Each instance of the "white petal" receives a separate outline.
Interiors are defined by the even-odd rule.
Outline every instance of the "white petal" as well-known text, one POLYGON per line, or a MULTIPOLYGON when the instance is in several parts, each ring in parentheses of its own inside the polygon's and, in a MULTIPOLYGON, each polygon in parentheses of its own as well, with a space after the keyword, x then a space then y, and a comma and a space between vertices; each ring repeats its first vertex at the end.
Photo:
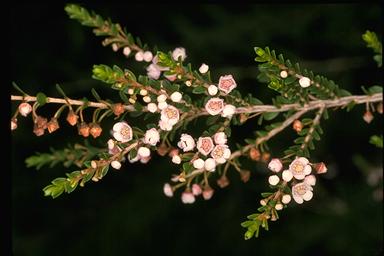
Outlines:
POLYGON ((311 200, 313 196, 313 192, 308 190, 302 197, 305 201, 307 201, 311 200))
POLYGON ((304 173, 305 175, 309 175, 311 173, 312 169, 313 168, 309 165, 306 165, 304 169, 304 173))
POLYGON ((119 122, 115 124, 114 123, 113 130, 113 131, 117 132, 115 131, 119 131, 128 124, 124 123, 126 122, 119 122))
POLYGON ((224 158, 218 158, 214 160, 219 164, 222 164, 226 162, 226 159, 224 158))
POLYGON ((293 199, 294 199, 296 203, 301 204, 304 202, 302 197, 293 195, 293 199))
POLYGON ((295 179, 299 180, 303 180, 305 177, 305 175, 303 174, 298 174, 294 175, 295 179))
POLYGON ((287 182, 291 181, 293 177, 293 176, 292 172, 288 170, 284 170, 282 173, 282 179, 287 182))
POLYGON ((304 157, 300 157, 297 159, 296 160, 301 162, 303 165, 307 165, 309 162, 310 161, 306 158, 304 157))

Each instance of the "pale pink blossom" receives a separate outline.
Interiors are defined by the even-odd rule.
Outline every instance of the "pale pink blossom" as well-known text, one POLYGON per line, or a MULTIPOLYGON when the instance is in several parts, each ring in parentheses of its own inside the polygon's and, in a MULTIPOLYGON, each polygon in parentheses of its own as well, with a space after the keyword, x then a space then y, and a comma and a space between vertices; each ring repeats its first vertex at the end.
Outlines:
POLYGON ((172 58, 176 61, 178 61, 179 57, 181 57, 181 61, 185 61, 184 60, 186 57, 186 53, 185 48, 181 47, 177 47, 179 48, 175 48, 172 53, 172 58))
POLYGON ((171 131, 173 127, 174 126, 165 121, 161 120, 159 120, 159 126, 161 130, 167 131, 171 131))
POLYGON ((151 62, 153 58, 153 56, 152 52, 148 51, 145 51, 143 54, 143 60, 147 62, 151 62))
POLYGON ((146 68, 147 72, 147 75, 149 78, 157 80, 160 76, 161 75, 161 71, 156 64, 151 64, 146 68))
POLYGON ((205 156, 206 156, 211 152, 214 147, 214 144, 211 138, 212 137, 199 137, 198 141, 197 142, 197 148, 199 152, 205 156))
POLYGON ((316 177, 313 175, 309 175, 304 178, 304 182, 308 184, 308 185, 315 186, 316 182, 316 177))
POLYGON ((307 77, 303 77, 305 76, 301 77, 299 80, 299 83, 302 88, 306 88, 310 86, 311 84, 311 80, 307 77))
POLYGON ((127 46, 123 48, 123 54, 127 57, 130 55, 131 51, 131 49, 127 46))
POLYGON ((278 210, 282 210, 284 208, 283 204, 279 203, 278 202, 275 206, 275 209, 278 210))
POLYGON ((157 102, 161 103, 159 102, 165 102, 167 98, 168 97, 164 94, 161 94, 157 96, 157 102))
POLYGON ((211 152, 211 154, 212 158, 217 162, 215 163, 221 164, 225 163, 230 157, 231 156, 231 152, 227 145, 216 145, 211 152))
POLYGON ((191 204, 195 202, 195 197, 192 192, 186 190, 186 191, 183 192, 181 196, 181 199, 184 204, 191 204))
POLYGON ((107 143, 108 147, 108 153, 114 155, 122 151, 122 149, 116 145, 116 143, 111 139, 109 139, 107 143))
POLYGON ((207 112, 211 115, 217 115, 221 113, 223 111, 224 107, 224 100, 219 98, 214 98, 216 97, 209 99, 205 105, 205 108, 207 112))
POLYGON ((293 199, 297 202, 295 203, 301 204, 305 201, 307 201, 311 200, 313 196, 312 187, 304 182, 296 184, 292 188, 292 193, 293 199))
POLYGON ((289 166, 289 171, 292 172, 292 173, 295 178, 296 179, 301 180, 305 178, 305 176, 310 174, 312 170, 312 169, 307 158, 303 157, 298 157, 300 158, 296 158, 289 166))
POLYGON ((281 198, 282 203, 287 204, 291 201, 291 196, 289 194, 285 194, 282 196, 282 200, 281 198))
POLYGON ((17 127, 17 119, 15 118, 14 117, 11 121, 11 130, 15 130, 17 127))
POLYGON ((284 170, 282 173, 282 179, 287 182, 291 181, 293 177, 293 176, 292 172, 288 170, 284 170))
POLYGON ((116 50, 117 52, 119 48, 117 44, 115 43, 114 43, 110 46, 112 46, 112 50, 116 52, 116 50))
POLYGON ((175 125, 179 120, 179 110, 176 108, 170 105, 169 104, 166 108, 162 109, 161 114, 161 120, 168 122, 171 125, 175 125))
POLYGON ((187 152, 192 150, 194 149, 196 145, 194 140, 192 136, 187 134, 181 134, 180 140, 177 144, 179 148, 183 150, 183 152, 187 152))
POLYGON ((203 63, 200 67, 199 70, 199 72, 202 74, 206 74, 204 73, 208 72, 209 68, 209 66, 203 63))
POLYGON ((148 144, 154 146, 160 141, 160 135, 156 128, 152 128, 148 130, 147 130, 145 134, 144 141, 145 144, 148 144))
POLYGON ((218 88, 226 94, 230 93, 237 85, 232 75, 224 75, 226 76, 221 76, 219 80, 218 88))
POLYGON ((132 129, 127 123, 123 121, 124 122, 119 122, 113 125, 113 137, 117 140, 124 143, 129 141, 131 140, 133 135, 132 133, 132 129))
POLYGON ((26 102, 24 102, 22 103, 18 106, 19 113, 23 116, 26 117, 32 110, 32 108, 30 104, 26 102))
POLYGON ((277 173, 281 171, 283 167, 283 165, 280 159, 276 158, 273 158, 268 165, 268 168, 272 171, 277 173))
POLYGON ((225 133, 223 132, 217 132, 214 136, 214 142, 219 145, 223 145, 227 143, 227 137, 225 133))
POLYGON ((115 160, 116 161, 112 161, 111 164, 111 166, 115 169, 119 170, 121 167, 121 163, 120 162, 115 160))
POLYGON ((165 102, 160 102, 157 104, 157 108, 160 110, 161 110, 165 109, 168 105, 167 102, 163 101, 165 102))
POLYGON ((224 117, 231 118, 235 112, 236 111, 236 107, 235 106, 230 104, 226 104, 223 109, 221 116, 224 117))
POLYGON ((182 94, 180 92, 176 91, 177 92, 173 92, 170 97, 173 102, 180 102, 182 98, 182 94))
POLYGON ((156 112, 157 110, 157 105, 154 103, 149 103, 147 106, 148 111, 152 113, 156 112))
POLYGON ((151 157, 152 156, 147 156, 149 157, 140 157, 140 162, 144 164, 148 163, 150 161, 151 157))
POLYGON ((146 147, 139 147, 138 151, 137 152, 138 155, 143 158, 145 157, 149 157, 150 155, 150 149, 149 149, 146 147))
POLYGON ((195 183, 195 184, 192 185, 192 192, 194 196, 200 196, 198 195, 202 194, 202 190, 200 186, 201 185, 199 185, 195 183))
POLYGON ((203 191, 202 195, 205 200, 207 200, 211 199, 214 193, 214 191, 210 186, 206 186, 203 190, 203 191))
POLYGON ((208 88, 208 94, 212 96, 216 95, 218 91, 218 90, 217 86, 214 85, 210 85, 208 88))
POLYGON ((178 155, 174 155, 172 158, 172 162, 176 164, 180 164, 181 162, 181 157, 178 155))
POLYGON ((135 55, 135 60, 139 62, 140 62, 144 60, 144 52, 142 51, 138 51, 135 55))
POLYGON ((158 65, 158 57, 156 54, 152 60, 152 63, 158 66, 156 67, 161 71, 168 71, 169 69, 169 67, 166 67, 158 65))
POLYGON ((169 183, 165 183, 163 187, 163 191, 166 196, 169 197, 173 197, 173 190, 170 184, 169 183))

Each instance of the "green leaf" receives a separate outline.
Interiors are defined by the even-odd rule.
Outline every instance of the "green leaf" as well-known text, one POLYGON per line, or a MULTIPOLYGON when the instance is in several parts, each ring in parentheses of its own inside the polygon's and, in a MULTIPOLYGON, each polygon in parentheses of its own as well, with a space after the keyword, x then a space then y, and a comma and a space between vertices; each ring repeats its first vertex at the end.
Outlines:
POLYGON ((195 94, 202 94, 206 93, 207 90, 206 89, 204 86, 198 86, 194 88, 192 92, 195 94))
POLYGON ((383 148, 383 138, 382 134, 381 136, 376 135, 372 135, 369 140, 369 144, 370 143, 374 145, 379 148, 383 148))
POLYGON ((42 106, 46 104, 47 102, 47 97, 44 93, 40 92, 38 94, 37 92, 36 99, 37 101, 40 106, 42 106))
POLYGON ((195 169, 193 166, 193 164, 189 162, 185 162, 187 163, 183 163, 182 168, 183 166, 183 170, 187 173, 189 173, 195 169))
POLYGON ((267 120, 271 120, 278 116, 279 112, 265 112, 263 115, 264 119, 267 120))

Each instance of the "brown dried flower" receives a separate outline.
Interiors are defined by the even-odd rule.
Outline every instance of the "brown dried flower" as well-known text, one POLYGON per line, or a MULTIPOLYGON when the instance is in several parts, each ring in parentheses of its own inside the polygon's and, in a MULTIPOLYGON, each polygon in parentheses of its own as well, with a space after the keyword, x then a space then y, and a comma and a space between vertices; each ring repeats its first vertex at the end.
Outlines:
POLYGON ((73 126, 77 124, 78 117, 73 110, 70 110, 67 116, 66 120, 67 120, 69 124, 73 126))
POLYGON ((227 177, 225 176, 221 176, 217 181, 218 186, 221 188, 223 188, 229 185, 230 182, 229 181, 227 177))
POLYGON ((115 103, 117 104, 113 104, 112 108, 113 112, 116 116, 119 116, 124 113, 125 109, 124 110, 124 105, 120 103, 115 103))
POLYGON ((261 157, 260 151, 256 148, 251 148, 249 152, 249 157, 254 161, 259 161, 260 159, 260 155, 261 157))
POLYGON ((47 124, 47 128, 49 133, 51 133, 57 130, 58 128, 59 130, 59 125, 56 117, 52 118, 47 124))
POLYGON ((79 125, 78 129, 79 135, 82 135, 84 137, 88 137, 90 133, 90 129, 88 125, 86 124, 88 123, 83 122, 79 125))
POLYGON ((249 181, 251 173, 249 170, 244 170, 240 171, 240 176, 242 181, 245 183, 249 181))
POLYGON ((100 136, 102 131, 102 128, 96 123, 91 123, 89 126, 89 133, 94 137, 92 138, 96 138, 100 136))

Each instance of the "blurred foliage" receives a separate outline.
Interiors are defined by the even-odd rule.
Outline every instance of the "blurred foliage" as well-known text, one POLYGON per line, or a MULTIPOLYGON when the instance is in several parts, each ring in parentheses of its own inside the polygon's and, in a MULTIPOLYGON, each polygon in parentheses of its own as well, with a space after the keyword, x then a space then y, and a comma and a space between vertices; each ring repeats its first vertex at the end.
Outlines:
MULTIPOLYGON (((259 192, 265 189, 266 170, 264 166, 247 163, 253 175, 247 185, 241 182, 236 172, 230 172, 231 184, 227 189, 217 189, 211 201, 198 201, 192 205, 183 205, 178 198, 168 199, 162 193, 162 187, 173 172, 169 159, 156 157, 147 165, 136 164, 123 166, 122 170, 113 172, 101 182, 54 200, 44 197, 41 189, 54 178, 67 171, 58 164, 53 169, 42 168, 38 171, 25 167, 24 160, 35 152, 47 152, 49 147, 62 148, 79 141, 76 130, 65 126, 60 132, 40 137, 33 136, 31 120, 19 119, 19 127, 12 135, 12 213, 13 249, 15 255, 151 255, 154 251, 166 255, 254 255, 363 255, 379 255, 382 251, 382 201, 376 201, 372 196, 372 189, 365 181, 364 174, 352 161, 352 155, 360 155, 373 166, 382 166, 381 150, 368 143, 371 132, 382 129, 381 118, 377 118, 369 125, 362 120, 363 107, 355 107, 351 112, 339 111, 321 124, 325 133, 313 156, 313 160, 323 161, 329 164, 329 172, 315 187, 314 199, 300 207, 291 206, 281 215, 278 223, 272 223, 271 230, 258 239, 244 241, 240 220, 259 205, 259 192)), ((233 74, 244 92, 251 92, 265 103, 274 92, 257 82, 258 69, 254 59, 254 46, 268 45, 305 67, 336 81, 340 87, 361 94, 360 85, 382 84, 382 75, 361 37, 366 30, 381 31, 382 10, 375 4, 336 4, 302 5, 296 4, 230 5, 100 4, 84 6, 127 27, 127 30, 152 46, 156 45, 165 52, 180 46, 186 47, 189 61, 197 67, 203 62, 210 64, 213 81, 226 72, 233 74)), ((79 98, 91 95, 90 88, 96 86, 104 98, 119 99, 113 90, 102 87, 101 82, 92 79, 92 65, 99 63, 129 67, 135 74, 146 73, 143 67, 108 48, 104 48, 90 30, 69 19, 64 11, 64 5, 35 3, 13 5, 11 12, 11 77, 28 93, 35 94, 40 91, 50 96, 59 96, 54 85, 58 82, 70 97, 79 98)), ((291 142, 292 136, 283 132, 270 148, 278 153, 291 142)), ((256 127, 251 124, 237 128, 230 140, 239 142, 256 127)), ((90 143, 96 147, 109 137, 105 134, 90 143)), ((52 113, 50 106, 44 106, 46 113, 52 113)))

